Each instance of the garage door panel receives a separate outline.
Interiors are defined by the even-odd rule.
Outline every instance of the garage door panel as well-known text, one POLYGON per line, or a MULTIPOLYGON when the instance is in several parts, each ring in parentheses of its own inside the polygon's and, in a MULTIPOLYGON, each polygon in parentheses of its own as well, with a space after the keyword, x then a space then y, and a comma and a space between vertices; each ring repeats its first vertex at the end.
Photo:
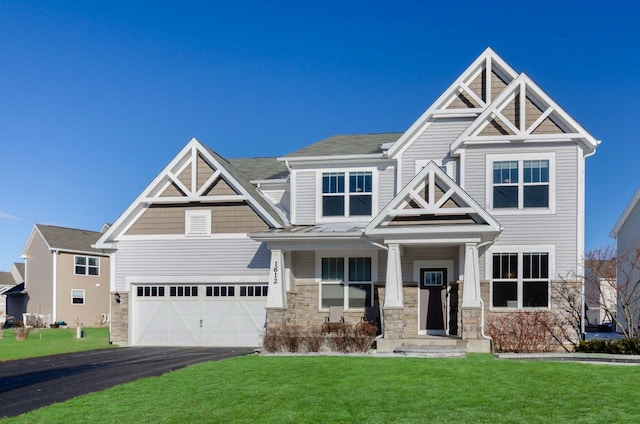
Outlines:
MULTIPOLYGON (((261 342, 260 333, 264 325, 266 298, 241 297, 236 289, 234 294, 222 297, 206 296, 204 284, 198 291, 201 296, 181 297, 146 298, 142 296, 133 298, 132 318, 133 322, 133 344, 141 345, 210 346, 241 346, 246 347, 259 346, 261 342)), ((168 285, 165 292, 170 293, 168 285)), ((215 291, 221 293, 220 289, 215 291)))

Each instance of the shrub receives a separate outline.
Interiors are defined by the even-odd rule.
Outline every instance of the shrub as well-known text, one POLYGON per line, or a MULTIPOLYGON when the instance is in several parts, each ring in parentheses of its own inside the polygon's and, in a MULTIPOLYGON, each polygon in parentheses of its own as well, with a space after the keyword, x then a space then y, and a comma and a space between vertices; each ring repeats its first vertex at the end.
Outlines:
POLYGON ((302 332, 300 326, 292 325, 285 325, 281 327, 282 335, 282 340, 285 350, 289 352, 297 352, 301 346, 303 341, 302 332))
POLYGON ((325 337, 323 334, 321 326, 313 326, 307 328, 304 332, 304 338, 306 350, 309 352, 319 352, 324 344, 325 337))
POLYGON ((501 352, 546 352, 555 350, 557 346, 554 337, 553 332, 560 324, 557 316, 551 312, 545 311, 536 311, 528 312, 519 311, 515 312, 510 312, 492 316, 487 320, 486 331, 489 336, 493 339, 494 350, 501 352))
POLYGON ((576 347, 576 352, 589 353, 627 354, 637 355, 640 354, 640 339, 624 339, 616 340, 592 340, 580 342, 576 347))
POLYGON ((22 321, 16 321, 14 327, 14 333, 17 341, 18 340, 25 340, 29 335, 31 331, 31 327, 27 326, 24 325, 22 321))
POLYGON ((293 352, 297 352, 301 346, 303 338, 301 329, 299 326, 291 325, 282 325, 268 328, 263 336, 263 349, 267 352, 271 353, 280 351, 293 352))

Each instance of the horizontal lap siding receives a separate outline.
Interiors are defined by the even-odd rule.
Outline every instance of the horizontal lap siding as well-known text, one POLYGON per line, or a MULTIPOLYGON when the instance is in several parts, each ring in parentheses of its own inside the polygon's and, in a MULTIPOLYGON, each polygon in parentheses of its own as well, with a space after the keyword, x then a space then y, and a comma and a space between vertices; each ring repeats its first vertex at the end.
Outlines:
POLYGON ((295 190, 295 215, 296 215, 294 224, 301 225, 310 225, 315 224, 315 187, 316 175, 315 171, 297 171, 295 178, 295 187, 292 189, 295 190))
MULTIPOLYGON (((443 160, 448 156, 450 144, 465 130, 472 121, 470 118, 444 118, 437 120, 430 124, 416 140, 402 155, 401 161, 402 165, 402 186, 405 186, 415 175, 415 160, 443 160)), ((457 169, 455 169, 454 175, 457 175, 457 169)))
POLYGON ((379 169, 378 186, 379 184, 378 193, 378 211, 382 210, 395 196, 395 168, 392 166, 387 166, 389 167, 379 169))
POLYGON ((201 239, 197 240, 175 240, 119 241, 116 261, 116 290, 125 290, 125 280, 127 276, 210 276, 263 275, 268 272, 270 256, 265 244, 248 239, 201 239))
POLYGON ((633 209, 618 233, 618 251, 622 252, 625 250, 637 247, 640 240, 640 202, 633 209))
MULTIPOLYGON (((578 146, 556 147, 554 149, 556 153, 556 213, 552 215, 494 215, 504 229, 495 245, 504 245, 551 244, 556 246, 556 276, 564 276, 577 269, 577 248, 578 226, 577 220, 578 188, 578 146)), ((504 148, 466 149, 466 165, 465 190, 482 206, 486 208, 485 184, 486 178, 491 176, 485 171, 487 154, 545 153, 551 151, 548 147, 534 148, 528 147, 518 148, 510 147, 504 148)), ((484 261, 481 257, 481 276, 484 275, 484 261)))

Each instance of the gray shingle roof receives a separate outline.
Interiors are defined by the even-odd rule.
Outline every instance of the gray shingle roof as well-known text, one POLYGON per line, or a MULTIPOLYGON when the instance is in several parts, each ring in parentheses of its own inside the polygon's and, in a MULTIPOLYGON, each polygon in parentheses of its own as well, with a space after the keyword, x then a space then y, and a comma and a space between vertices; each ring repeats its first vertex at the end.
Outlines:
POLYGON ((303 157, 326 156, 359 155, 362 154, 375 154, 383 151, 380 146, 386 143, 395 142, 403 133, 377 133, 375 134, 351 135, 338 135, 330 137, 310 145, 287 155, 284 157, 303 157))
POLYGON ((100 250, 92 248, 91 245, 95 244, 102 234, 100 232, 62 227, 38 224, 36 226, 43 236, 50 248, 69 251, 92 252, 101 253, 100 250))
POLYGON ((13 275, 9 272, 0 272, 0 286, 13 286, 17 283, 16 282, 13 277, 13 275))
POLYGON ((16 268, 18 272, 22 277, 24 280, 25 270, 25 266, 24 262, 15 262, 14 265, 16 268))
POLYGON ((207 148, 209 152, 231 175, 262 207, 283 227, 285 224, 280 214, 276 211, 275 206, 264 198, 250 181, 249 177, 221 156, 211 149, 207 148))
POLYGON ((260 158, 230 159, 227 161, 247 176, 249 180, 281 179, 288 177, 288 172, 284 163, 279 161, 274 157, 264 157, 260 158))

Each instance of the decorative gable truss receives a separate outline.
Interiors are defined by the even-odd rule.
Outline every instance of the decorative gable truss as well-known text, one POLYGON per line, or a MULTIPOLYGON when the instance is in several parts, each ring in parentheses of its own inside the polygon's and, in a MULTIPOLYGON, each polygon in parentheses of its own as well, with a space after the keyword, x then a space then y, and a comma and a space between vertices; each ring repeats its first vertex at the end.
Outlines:
POLYGON ((464 117, 468 116, 475 117, 482 113, 519 74, 490 48, 487 48, 443 93, 412 125, 391 147, 387 153, 391 158, 401 154, 435 119, 446 117, 464 117))
POLYGON ((259 222, 272 228, 281 228, 284 220, 275 207, 271 206, 248 181, 242 181, 238 172, 222 158, 202 145, 199 141, 193 138, 105 233, 95 245, 100 248, 109 248, 111 242, 116 241, 120 235, 141 234, 149 234, 145 227, 168 217, 168 210, 178 214, 183 213, 177 206, 190 209, 197 209, 181 225, 183 229, 176 232, 176 228, 164 228, 160 233, 168 234, 184 232, 185 225, 191 234, 207 233, 207 223, 211 219, 206 217, 206 210, 201 209, 219 206, 227 210, 225 215, 243 213, 254 223, 259 222), (234 205, 242 209, 233 209, 234 205))
POLYGON ((500 224, 451 179, 438 165, 431 161, 426 165, 398 195, 375 217, 365 229, 367 235, 408 232, 413 233, 444 233, 501 232, 500 224))
POLYGON ((589 150, 594 150, 598 142, 577 123, 529 78, 526 74, 522 73, 507 86, 489 107, 480 114, 476 119, 451 145, 451 149, 455 154, 463 145, 489 143, 570 141, 574 140, 582 143, 589 150))

